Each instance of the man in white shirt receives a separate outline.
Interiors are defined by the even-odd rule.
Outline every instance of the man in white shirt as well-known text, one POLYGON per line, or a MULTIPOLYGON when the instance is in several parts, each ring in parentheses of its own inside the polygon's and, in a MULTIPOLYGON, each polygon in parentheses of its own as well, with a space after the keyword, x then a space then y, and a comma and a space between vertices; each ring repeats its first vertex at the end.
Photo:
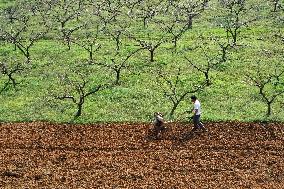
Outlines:
POLYGON ((192 115, 194 125, 194 129, 193 127, 192 131, 196 131, 196 130, 201 128, 203 131, 207 131, 207 130, 204 126, 200 121, 201 111, 201 105, 199 101, 198 101, 196 96, 194 94, 192 97, 191 95, 191 100, 193 104, 194 102, 194 108, 192 109, 193 117, 192 115))

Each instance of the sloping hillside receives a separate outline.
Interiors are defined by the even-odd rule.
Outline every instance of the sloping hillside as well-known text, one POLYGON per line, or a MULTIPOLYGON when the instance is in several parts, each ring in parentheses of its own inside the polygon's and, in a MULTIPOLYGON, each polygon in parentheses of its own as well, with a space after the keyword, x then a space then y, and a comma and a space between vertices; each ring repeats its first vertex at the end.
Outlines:
POLYGON ((169 131, 159 140, 153 140, 147 136, 151 124, 110 124, 76 125, 65 124, 57 125, 46 123, 38 122, 34 123, 21 123, 1 124, 0 129, 0 188, 111 188, 270 188, 284 188, 284 124, 262 124, 233 122, 229 123, 206 123, 209 132, 189 134, 192 124, 184 123, 172 123, 168 125, 169 131))

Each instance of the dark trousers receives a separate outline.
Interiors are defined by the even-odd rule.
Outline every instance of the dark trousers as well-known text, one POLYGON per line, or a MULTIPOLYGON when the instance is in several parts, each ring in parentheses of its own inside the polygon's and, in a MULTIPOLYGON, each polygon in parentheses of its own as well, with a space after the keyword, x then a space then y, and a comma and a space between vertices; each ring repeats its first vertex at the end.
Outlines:
POLYGON ((200 115, 194 115, 193 118, 194 127, 193 130, 196 130, 201 128, 202 130, 206 130, 206 129, 202 123, 200 121, 200 115))
POLYGON ((163 125, 157 124, 159 125, 154 125, 153 132, 154 133, 152 133, 154 138, 158 139, 160 137, 160 133, 161 135, 165 130, 166 129, 163 125))

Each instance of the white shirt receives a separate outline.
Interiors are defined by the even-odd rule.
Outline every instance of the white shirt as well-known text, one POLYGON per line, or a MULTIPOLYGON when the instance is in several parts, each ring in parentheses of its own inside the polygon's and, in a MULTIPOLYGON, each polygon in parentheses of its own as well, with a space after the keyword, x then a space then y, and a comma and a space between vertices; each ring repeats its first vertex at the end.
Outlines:
POLYGON ((201 105, 199 101, 197 99, 194 104, 194 110, 198 109, 196 110, 198 110, 196 114, 196 115, 200 115, 201 113, 201 105))
POLYGON ((163 117, 162 117, 158 115, 154 118, 153 124, 155 125, 158 124, 158 121, 162 122, 162 124, 164 120, 163 117))

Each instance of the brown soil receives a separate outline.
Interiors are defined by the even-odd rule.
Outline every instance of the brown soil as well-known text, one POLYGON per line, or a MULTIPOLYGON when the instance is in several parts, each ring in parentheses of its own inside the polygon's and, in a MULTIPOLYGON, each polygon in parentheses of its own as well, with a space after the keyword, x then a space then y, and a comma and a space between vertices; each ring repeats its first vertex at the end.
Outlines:
POLYGON ((0 125, 0 188, 18 189, 25 188, 89 188, 217 188, 284 188, 284 125, 275 123, 266 124, 244 123, 233 122, 229 123, 206 123, 209 133, 198 132, 190 134, 192 124, 178 123, 167 124, 168 130, 158 141, 148 137, 148 131, 152 126, 148 124, 103 124, 85 125, 55 124, 36 122, 34 123, 13 123, 0 125))

